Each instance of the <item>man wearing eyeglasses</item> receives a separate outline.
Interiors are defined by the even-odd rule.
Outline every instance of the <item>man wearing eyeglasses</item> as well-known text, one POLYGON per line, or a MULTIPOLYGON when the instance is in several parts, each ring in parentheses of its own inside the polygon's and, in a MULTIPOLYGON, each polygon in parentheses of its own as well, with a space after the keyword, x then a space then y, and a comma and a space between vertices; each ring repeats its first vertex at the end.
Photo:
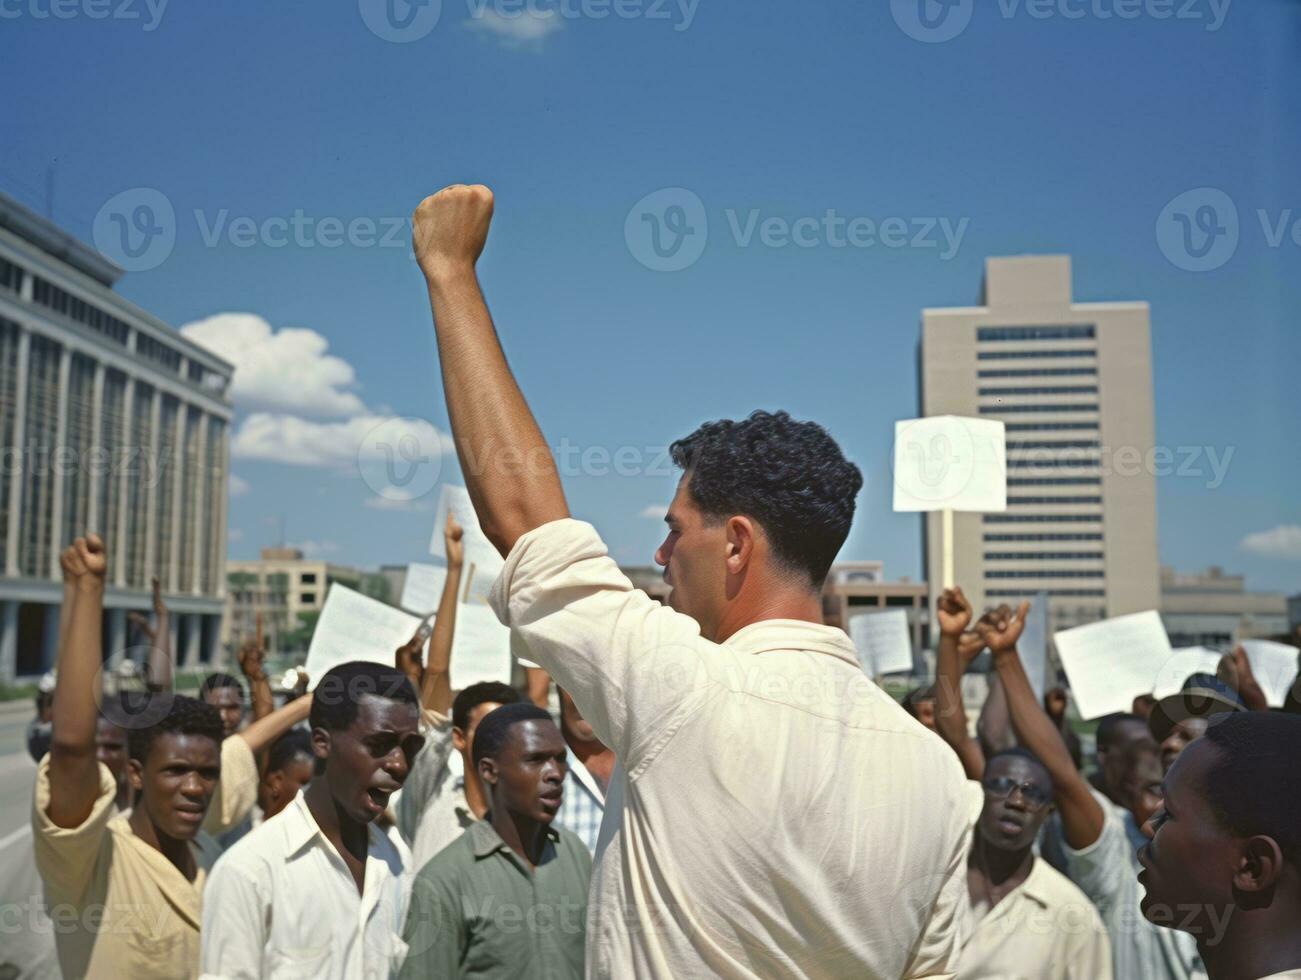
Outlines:
POLYGON ((937 731, 955 749, 971 781, 973 819, 965 879, 974 928, 961 953, 957 975, 964 980, 1038 978, 1049 980, 1112 980, 1112 953, 1106 930, 1097 910, 1081 890, 1034 853, 1033 845, 1052 808, 1054 782, 1048 770, 1029 750, 1015 747, 986 758, 969 737, 959 683, 964 668, 985 646, 984 639, 969 630, 972 609, 959 588, 945 591, 936 608, 941 634, 937 661, 936 698, 937 731))

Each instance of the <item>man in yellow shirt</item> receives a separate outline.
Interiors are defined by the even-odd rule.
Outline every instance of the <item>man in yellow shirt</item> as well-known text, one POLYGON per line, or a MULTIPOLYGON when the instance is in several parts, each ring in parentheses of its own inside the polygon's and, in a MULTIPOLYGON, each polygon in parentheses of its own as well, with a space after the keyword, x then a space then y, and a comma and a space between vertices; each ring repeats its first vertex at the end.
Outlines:
POLYGON ((206 871, 218 853, 200 829, 221 772, 221 720, 215 709, 193 699, 163 692, 137 717, 143 726, 129 729, 128 778, 137 800, 129 816, 119 816, 115 804, 117 786, 108 768, 96 758, 97 694, 102 659, 102 617, 106 554, 98 536, 77 539, 60 557, 64 578, 73 585, 67 642, 60 653, 50 752, 38 769, 32 820, 36 865, 43 881, 61 968, 66 977, 183 978, 197 974, 200 898, 206 871))

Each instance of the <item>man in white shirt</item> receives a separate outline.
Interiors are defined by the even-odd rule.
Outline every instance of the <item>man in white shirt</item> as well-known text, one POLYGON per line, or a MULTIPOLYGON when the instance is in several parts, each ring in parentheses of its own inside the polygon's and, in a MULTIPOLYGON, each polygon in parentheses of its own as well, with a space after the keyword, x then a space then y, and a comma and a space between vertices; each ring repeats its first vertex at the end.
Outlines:
POLYGON ((389 835, 373 824, 402 784, 421 743, 417 694, 405 676, 394 668, 367 662, 350 662, 331 669, 318 685, 311 706, 312 748, 322 770, 285 810, 245 836, 220 859, 209 880, 202 922, 200 961, 202 976, 227 980, 309 976, 317 980, 368 980, 384 978, 400 968, 406 949, 401 937, 410 891, 410 854, 396 833, 389 835))
POLYGON ((1138 853, 1143 869, 1137 878, 1145 891, 1141 909, 1148 920, 1193 935, 1212 980, 1301 979, 1301 825, 1297 815, 1301 805, 1301 717, 1257 711, 1212 716, 1206 734, 1188 744, 1166 774, 1164 803, 1145 828, 1152 838, 1138 853))
POLYGON ((488 188, 456 185, 422 201, 414 216, 414 245, 431 300, 451 425, 469 492, 485 533, 507 559, 493 596, 495 608, 530 654, 570 694, 595 733, 619 758, 598 851, 589 913, 587 971, 593 976, 953 976, 964 931, 961 868, 967 850, 963 774, 946 748, 863 675, 845 632, 822 625, 821 585, 849 529, 861 476, 823 429, 780 413, 706 425, 674 449, 686 472, 668 513, 669 532, 656 557, 673 589, 671 610, 652 601, 622 574, 591 526, 571 520, 551 454, 507 366, 474 274, 493 211, 488 188))

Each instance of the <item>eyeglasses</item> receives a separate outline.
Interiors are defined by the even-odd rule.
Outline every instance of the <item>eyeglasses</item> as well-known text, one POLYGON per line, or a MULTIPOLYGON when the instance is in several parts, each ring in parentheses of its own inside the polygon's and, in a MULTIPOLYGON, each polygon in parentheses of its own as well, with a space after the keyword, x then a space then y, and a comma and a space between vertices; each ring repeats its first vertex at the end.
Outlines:
POLYGON ((1024 802, 1029 809, 1038 810, 1046 806, 1051 800, 1050 794, 1036 784, 1028 782, 1019 782, 1009 777, 994 777, 983 781, 982 785, 986 796, 995 799, 1007 799, 1018 789, 1024 802))

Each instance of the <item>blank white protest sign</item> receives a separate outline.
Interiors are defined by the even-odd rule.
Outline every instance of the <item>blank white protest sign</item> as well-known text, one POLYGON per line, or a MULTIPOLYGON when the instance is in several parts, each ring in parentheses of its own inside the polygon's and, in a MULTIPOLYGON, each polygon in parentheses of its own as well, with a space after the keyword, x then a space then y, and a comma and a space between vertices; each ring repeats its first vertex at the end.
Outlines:
POLYGON ((1253 674, 1265 695, 1270 707, 1282 707, 1291 686, 1297 678, 1299 649, 1290 645, 1264 640, 1244 640, 1241 644, 1246 652, 1253 674))
POLYGON ((1136 695, 1151 693, 1163 666, 1171 659, 1172 649, 1159 614, 1153 610, 1123 616, 1054 633, 1057 651, 1067 675, 1082 717, 1087 720, 1115 712, 1128 712, 1136 695))
POLYGON ((411 563, 407 567, 403 591, 399 604, 404 609, 423 617, 435 612, 439 605, 447 575, 445 567, 422 563, 411 563))
POLYGON ((369 661, 394 666, 396 650, 410 641, 422 619, 350 589, 336 582, 331 585, 312 637, 305 665, 309 678, 310 689, 314 689, 326 673, 335 666, 352 661, 369 661))
POLYGON ((898 609, 869 613, 862 613, 851 616, 849 620, 849 631, 862 669, 870 676, 911 672, 913 665, 913 656, 906 610, 898 609))
POLYGON ((897 512, 923 512, 948 510, 968 512, 1000 512, 1006 510, 1006 438, 1004 424, 1000 421, 952 416, 935 416, 918 419, 897 421, 895 425, 893 510, 897 512))

